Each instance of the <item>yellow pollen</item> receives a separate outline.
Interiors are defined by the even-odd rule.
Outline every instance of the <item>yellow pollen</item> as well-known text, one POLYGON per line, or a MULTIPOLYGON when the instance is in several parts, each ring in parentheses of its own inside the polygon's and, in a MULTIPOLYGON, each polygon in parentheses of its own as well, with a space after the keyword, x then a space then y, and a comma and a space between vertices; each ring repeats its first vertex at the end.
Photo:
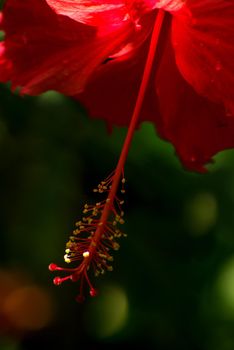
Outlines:
POLYGON ((85 251, 83 254, 84 259, 85 258, 88 258, 90 254, 89 251, 85 251))
POLYGON ((71 261, 67 254, 64 255, 64 260, 66 263, 70 263, 71 261))

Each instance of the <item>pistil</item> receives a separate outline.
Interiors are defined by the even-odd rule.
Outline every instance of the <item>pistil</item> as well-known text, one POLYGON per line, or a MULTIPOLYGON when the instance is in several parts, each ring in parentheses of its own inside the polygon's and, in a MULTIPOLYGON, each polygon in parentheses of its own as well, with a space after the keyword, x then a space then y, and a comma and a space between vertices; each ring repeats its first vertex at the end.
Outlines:
MULTIPOLYGON (((96 292, 92 285, 88 276, 88 271, 91 266, 93 267, 96 275, 103 273, 105 269, 111 271, 113 267, 108 264, 113 259, 109 251, 111 249, 118 250, 119 246, 115 239, 125 235, 115 226, 124 223, 123 216, 123 212, 121 208, 122 201, 117 197, 117 192, 121 181, 124 186, 125 180, 123 173, 124 167, 135 130, 138 123, 149 80, 157 49, 161 30, 165 14, 164 10, 159 9, 157 14, 154 25, 142 79, 131 120, 121 153, 115 171, 93 191, 101 193, 108 192, 107 199, 98 203, 94 206, 85 205, 83 213, 87 215, 82 220, 77 223, 78 229, 74 230, 73 234, 68 242, 65 257, 64 255, 65 262, 69 263, 76 260, 80 261, 79 265, 75 268, 62 268, 54 264, 50 264, 49 269, 52 271, 64 271, 71 274, 66 278, 55 277, 54 282, 57 286, 69 278, 73 281, 80 280, 80 293, 77 300, 79 301, 83 300, 83 284, 85 279, 89 287, 91 296, 95 296, 96 292)), ((125 191, 123 186, 121 192, 125 191)))

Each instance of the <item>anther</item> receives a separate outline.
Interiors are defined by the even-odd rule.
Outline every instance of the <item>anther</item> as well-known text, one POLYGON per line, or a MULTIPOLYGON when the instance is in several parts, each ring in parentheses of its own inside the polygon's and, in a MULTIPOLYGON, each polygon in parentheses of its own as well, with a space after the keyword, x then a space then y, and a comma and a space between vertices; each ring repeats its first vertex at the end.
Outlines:
POLYGON ((115 250, 119 250, 120 246, 117 242, 114 242, 113 245, 113 249, 115 250))
POLYGON ((66 263, 70 263, 71 261, 71 260, 66 253, 64 256, 64 260, 66 263))
POLYGON ((85 251, 84 253, 83 251, 83 256, 84 258, 88 258, 90 254, 89 251, 85 251))

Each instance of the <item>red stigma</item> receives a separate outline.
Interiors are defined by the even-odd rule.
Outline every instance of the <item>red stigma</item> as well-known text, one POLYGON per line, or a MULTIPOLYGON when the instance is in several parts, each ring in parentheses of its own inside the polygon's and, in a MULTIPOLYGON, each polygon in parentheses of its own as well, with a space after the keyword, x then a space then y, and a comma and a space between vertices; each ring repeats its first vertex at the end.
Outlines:
POLYGON ((76 298, 76 301, 79 303, 83 303, 85 299, 86 298, 82 295, 78 295, 76 298))
POLYGON ((60 285, 62 283, 62 279, 59 277, 55 277, 53 280, 54 285, 60 285))
POLYGON ((96 297, 97 295, 98 294, 96 289, 92 288, 91 288, 89 292, 90 296, 92 297, 96 297))
POLYGON ((55 263, 51 263, 48 267, 49 270, 52 271, 56 271, 58 267, 55 263))

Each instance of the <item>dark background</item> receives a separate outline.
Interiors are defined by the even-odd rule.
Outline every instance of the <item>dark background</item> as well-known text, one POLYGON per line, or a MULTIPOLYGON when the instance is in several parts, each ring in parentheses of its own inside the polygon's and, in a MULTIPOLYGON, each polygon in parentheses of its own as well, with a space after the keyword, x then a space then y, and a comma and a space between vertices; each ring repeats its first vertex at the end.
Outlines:
POLYGON ((109 134, 103 121, 90 120, 77 102, 53 92, 37 97, 21 97, 11 93, 7 86, 0 86, 0 93, 0 319, 0 350, 17 350, 57 348, 88 349, 100 349, 140 346, 145 348, 161 350, 234 350, 234 151, 226 151, 219 154, 205 176, 184 171, 174 153, 173 147, 157 137, 153 126, 149 123, 144 123, 135 135, 125 170, 127 180, 124 230, 129 236, 120 240, 121 250, 114 253, 114 271, 92 280, 99 292, 97 298, 88 297, 82 305, 75 301, 79 286, 70 282, 58 287, 51 284, 55 274, 48 271, 49 263, 54 262, 63 265, 64 248, 75 222, 80 218, 84 202, 98 201, 91 190, 114 169, 127 129, 116 128, 109 134))

